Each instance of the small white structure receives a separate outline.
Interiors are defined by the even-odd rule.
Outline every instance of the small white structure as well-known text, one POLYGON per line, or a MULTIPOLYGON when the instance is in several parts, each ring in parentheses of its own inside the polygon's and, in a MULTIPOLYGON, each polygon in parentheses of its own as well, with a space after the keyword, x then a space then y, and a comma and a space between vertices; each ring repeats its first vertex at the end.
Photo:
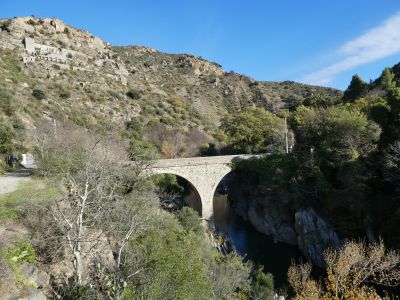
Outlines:
POLYGON ((36 168, 36 165, 32 154, 28 153, 24 154, 22 154, 22 161, 21 159, 20 163, 24 168, 28 169, 32 169, 36 168))
POLYGON ((35 57, 33 56, 24 56, 22 59, 23 63, 27 64, 28 63, 34 63, 35 61, 35 57))

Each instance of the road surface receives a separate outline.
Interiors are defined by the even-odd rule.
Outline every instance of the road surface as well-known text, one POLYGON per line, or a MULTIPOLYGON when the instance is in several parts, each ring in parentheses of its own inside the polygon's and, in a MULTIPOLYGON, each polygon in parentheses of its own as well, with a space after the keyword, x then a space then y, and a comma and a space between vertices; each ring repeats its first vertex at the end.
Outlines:
POLYGON ((17 171, 10 173, 5 174, 7 175, 1 176, 0 177, 0 195, 6 194, 14 191, 17 190, 19 185, 30 180, 29 175, 30 177, 31 170, 22 169, 17 171))

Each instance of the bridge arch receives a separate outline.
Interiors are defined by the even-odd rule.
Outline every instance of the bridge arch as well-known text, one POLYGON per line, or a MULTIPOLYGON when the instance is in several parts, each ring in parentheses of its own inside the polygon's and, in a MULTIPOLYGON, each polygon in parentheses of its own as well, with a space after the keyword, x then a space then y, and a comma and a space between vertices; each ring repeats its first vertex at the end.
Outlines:
POLYGON ((196 211, 198 212, 201 217, 202 213, 202 202, 201 197, 195 185, 187 178, 178 172, 169 171, 164 173, 159 172, 150 174, 150 176, 161 175, 173 175, 183 179, 190 187, 191 190, 194 194, 196 198, 196 202, 195 204, 191 203, 186 203, 189 205, 196 211))
POLYGON ((231 168, 230 170, 225 172, 218 178, 216 178, 216 181, 215 185, 212 190, 212 194, 214 195, 216 191, 216 190, 221 183, 224 179, 225 178, 234 171, 231 168))
POLYGON ((154 162, 154 165, 148 170, 152 174, 173 174, 183 178, 189 182, 197 193, 201 202, 201 217, 205 220, 211 220, 213 216, 213 201, 215 192, 218 185, 225 176, 230 173, 232 169, 230 163, 236 161, 246 159, 255 159, 266 156, 266 154, 261 154, 259 155, 234 155, 205 157, 185 158, 173 159, 164 159, 154 162))

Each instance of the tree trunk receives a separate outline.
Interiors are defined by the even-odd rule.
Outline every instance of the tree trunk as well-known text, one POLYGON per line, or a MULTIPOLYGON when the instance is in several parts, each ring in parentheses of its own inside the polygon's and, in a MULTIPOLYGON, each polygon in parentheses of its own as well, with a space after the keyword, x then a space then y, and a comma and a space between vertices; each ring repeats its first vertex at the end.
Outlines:
POLYGON ((115 284, 116 292, 115 299, 118 300, 120 299, 120 283, 119 285, 120 277, 120 271, 121 259, 123 247, 123 245, 119 250, 117 262, 117 266, 115 278, 115 284))
POLYGON ((82 283, 82 262, 81 255, 80 251, 74 251, 75 261, 75 262, 76 280, 78 285, 81 285, 82 283))

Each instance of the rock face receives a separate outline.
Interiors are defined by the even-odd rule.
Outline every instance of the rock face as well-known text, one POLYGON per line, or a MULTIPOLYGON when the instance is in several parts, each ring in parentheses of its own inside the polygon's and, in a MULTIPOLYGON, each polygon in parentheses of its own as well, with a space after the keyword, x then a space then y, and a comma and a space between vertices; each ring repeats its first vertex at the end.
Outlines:
MULTIPOLYGON (((97 264, 111 269, 115 267, 115 262, 110 244, 106 236, 98 230, 89 230, 84 230, 84 238, 91 242, 83 243, 82 248, 83 257, 82 261, 83 267, 83 281, 87 283, 90 281, 90 273, 95 269, 97 264)), ((50 266, 50 273, 54 276, 54 280, 61 285, 67 283, 69 279, 74 275, 73 263, 74 259, 68 248, 64 253, 64 259, 50 266)))
POLYGON ((299 211, 295 214, 295 226, 299 247, 303 254, 315 264, 322 267, 325 265, 323 253, 326 248, 337 249, 341 246, 341 242, 337 234, 322 218, 318 216, 312 208, 299 211))
POLYGON ((237 177, 233 183, 229 185, 229 196, 235 213, 251 223, 258 231, 272 237, 276 240, 282 242, 292 245, 298 245, 302 253, 306 257, 314 264, 318 266, 324 266, 323 253, 325 249, 330 248, 336 249, 340 247, 341 242, 337 234, 331 226, 311 208, 293 211, 290 202, 284 203, 291 196, 283 191, 278 194, 262 185, 255 186, 250 182, 241 182, 237 177))
POLYGON ((23 277, 24 279, 25 284, 31 286, 38 288, 42 288, 46 287, 49 283, 49 275, 45 272, 32 265, 27 263, 23 263, 19 268, 19 275, 23 277))
MULTIPOLYGON (((13 269, 5 257, 0 255, 0 299, 10 299, 39 300, 46 299, 44 292, 48 287, 49 281, 49 275, 38 267, 25 262, 19 265, 18 266, 18 271, 13 269)), ((28 232, 27 228, 15 220, 7 219, 2 219, 0 223, 0 250, 5 251, 9 248, 15 245, 16 241, 28 238, 28 232)))
POLYGON ((237 177, 232 184, 229 184, 229 196, 235 213, 251 223, 259 232, 271 236, 276 240, 282 242, 292 245, 297 245, 297 237, 294 226, 293 217, 284 203, 277 201, 275 195, 269 190, 262 186, 254 186, 250 183, 241 183, 237 177))
POLYGON ((297 240, 296 233, 292 225, 281 218, 278 211, 270 206, 268 210, 268 208, 255 205, 250 207, 247 215, 249 220, 256 229, 260 232, 273 237, 277 240, 288 244, 295 245, 297 244, 297 240))

